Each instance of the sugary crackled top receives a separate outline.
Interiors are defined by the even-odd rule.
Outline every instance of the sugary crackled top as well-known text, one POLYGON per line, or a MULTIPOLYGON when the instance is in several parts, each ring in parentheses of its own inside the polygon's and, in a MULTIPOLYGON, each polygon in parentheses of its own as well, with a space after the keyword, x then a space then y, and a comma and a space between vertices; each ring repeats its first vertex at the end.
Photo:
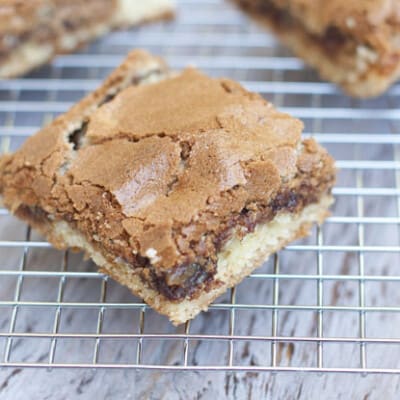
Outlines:
POLYGON ((95 239, 101 243, 122 243, 121 248, 145 256, 149 249, 158 256, 152 261, 161 268, 168 268, 183 260, 192 240, 200 240, 204 233, 218 229, 222 220, 252 204, 267 204, 284 184, 288 183, 301 167, 305 170, 319 169, 324 152, 313 142, 308 142, 307 151, 299 151, 302 122, 280 112, 259 96, 248 92, 232 81, 212 79, 193 69, 188 69, 178 76, 152 84, 128 87, 92 113, 87 124, 84 138, 79 141, 79 148, 74 150, 57 128, 56 122, 29 139, 19 151, 4 160, 0 169, 0 187, 8 207, 16 210, 21 203, 40 207, 55 217, 77 222, 80 230, 88 232, 96 226, 95 239))
POLYGON ((390 44, 394 34, 399 33, 400 15, 400 2, 397 0, 267 0, 272 2, 278 6, 287 9, 294 15, 300 19, 309 30, 317 34, 321 34, 331 27, 338 27, 342 32, 346 32, 357 38, 379 48, 387 46, 390 44))

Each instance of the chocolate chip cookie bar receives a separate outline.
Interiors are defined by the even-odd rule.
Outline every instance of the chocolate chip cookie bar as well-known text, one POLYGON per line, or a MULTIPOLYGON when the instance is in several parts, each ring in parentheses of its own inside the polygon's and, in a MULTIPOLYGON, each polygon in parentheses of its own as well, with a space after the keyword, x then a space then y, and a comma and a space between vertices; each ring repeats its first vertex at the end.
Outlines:
POLYGON ((111 30, 126 27, 156 19, 172 17, 174 9, 171 0, 148 0, 144 1, 126 0, 87 0, 83 2, 79 0, 31 0, 27 1, 13 0, 1 0, 0 5, 0 78, 6 78, 19 76, 49 61, 57 54, 71 52, 99 36, 111 30))
POLYGON ((298 120, 278 111, 258 94, 250 93, 233 80, 209 78, 198 70, 190 68, 178 73, 171 72, 163 61, 142 51, 133 51, 100 88, 32 137, 16 152, 0 158, 0 191, 4 203, 11 212, 37 229, 58 249, 75 248, 85 251, 102 271, 129 288, 157 311, 168 316, 174 324, 183 323, 208 307, 213 300, 243 279, 275 252, 291 241, 306 235, 314 222, 322 223, 332 202, 331 190, 335 180, 334 160, 312 139, 301 140, 303 124, 298 120))
POLYGON ((363 98, 380 95, 400 77, 400 2, 391 0, 238 0, 234 0, 256 20, 274 31, 282 41, 295 53, 320 72, 321 76, 338 84, 350 95, 363 98))

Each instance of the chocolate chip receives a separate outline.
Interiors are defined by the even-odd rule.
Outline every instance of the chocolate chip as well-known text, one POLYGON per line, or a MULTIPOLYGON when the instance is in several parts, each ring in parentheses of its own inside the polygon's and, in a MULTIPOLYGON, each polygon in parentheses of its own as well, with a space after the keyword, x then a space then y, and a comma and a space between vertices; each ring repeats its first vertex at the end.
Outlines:
POLYGON ((68 136, 68 140, 73 146, 73 150, 77 151, 78 150, 80 149, 82 140, 86 133, 88 125, 88 122, 84 122, 82 126, 78 129, 74 131, 68 136))

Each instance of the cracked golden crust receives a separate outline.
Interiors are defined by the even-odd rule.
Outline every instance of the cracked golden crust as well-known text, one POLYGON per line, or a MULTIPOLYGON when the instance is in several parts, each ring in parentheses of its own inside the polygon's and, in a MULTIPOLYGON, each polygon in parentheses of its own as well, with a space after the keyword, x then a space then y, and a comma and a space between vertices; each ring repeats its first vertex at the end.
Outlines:
POLYGON ((70 160, 73 145, 69 142, 68 137, 73 131, 82 126, 82 124, 107 97, 112 96, 127 86, 131 85, 133 81, 139 82, 149 76, 167 73, 167 66, 161 59, 150 55, 144 51, 138 50, 130 53, 126 59, 104 82, 101 87, 91 93, 66 112, 58 117, 49 125, 45 127, 35 135, 28 138, 18 152, 13 155, 7 155, 1 159, 3 173, 5 164, 12 162, 14 170, 40 166, 34 173, 50 177, 57 176, 62 165, 70 160))
POLYGON ((335 174, 333 161, 326 152, 312 140, 301 141, 302 122, 280 112, 259 96, 248 92, 236 83, 225 79, 212 79, 191 68, 173 77, 160 60, 137 50, 106 81, 103 86, 27 141, 20 150, 0 160, 0 189, 6 206, 18 215, 44 228, 60 221, 67 221, 111 262, 120 259, 139 270, 145 260, 157 271, 171 271, 177 266, 215 260, 221 236, 234 227, 243 212, 264 213, 267 220, 279 209, 296 209, 295 195, 307 196, 308 189, 312 199, 302 200, 297 204, 316 202, 332 188, 335 174))

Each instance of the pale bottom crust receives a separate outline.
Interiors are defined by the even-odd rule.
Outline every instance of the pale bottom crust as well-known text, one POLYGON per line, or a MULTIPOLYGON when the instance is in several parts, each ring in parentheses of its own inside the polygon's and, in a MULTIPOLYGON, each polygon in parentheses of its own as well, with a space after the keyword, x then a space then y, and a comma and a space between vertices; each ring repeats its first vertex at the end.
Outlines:
POLYGON ((372 65, 379 56, 372 53, 366 54, 364 46, 359 46, 358 50, 353 54, 346 54, 338 50, 334 57, 328 57, 325 50, 321 46, 307 31, 298 28, 290 29, 277 29, 274 23, 268 17, 251 13, 255 20, 265 25, 277 34, 284 44, 288 47, 298 56, 311 66, 317 69, 322 77, 335 83, 342 87, 345 92, 353 97, 365 98, 377 96, 386 91, 400 76, 400 65, 388 74, 383 74, 379 72, 379 59, 376 66, 372 65))
POLYGON ((115 13, 109 21, 100 23, 89 28, 85 27, 79 30, 56 39, 54 43, 31 41, 26 41, 12 51, 6 60, 0 64, 0 78, 9 78, 22 75, 52 60, 58 54, 72 52, 113 29, 122 28, 162 19, 167 19, 172 17, 174 13, 173 4, 170 0, 146 0, 146 2, 138 2, 130 0, 119 0, 117 9, 115 13))
POLYGON ((290 242, 307 235, 313 223, 322 223, 328 214, 328 208, 333 202, 333 197, 326 195, 317 203, 307 206, 298 214, 283 213, 279 214, 270 222, 258 225, 253 233, 248 234, 241 239, 234 236, 225 246, 218 256, 217 271, 215 278, 220 281, 221 285, 207 292, 203 292, 200 296, 192 300, 172 301, 166 298, 143 282, 130 266, 117 260, 111 263, 85 239, 83 235, 70 227, 66 222, 58 222, 50 226, 51 232, 47 232, 49 239, 59 247, 72 247, 84 250, 99 267, 101 271, 109 275, 121 284, 126 286, 135 294, 160 313, 166 315, 175 326, 195 317, 200 311, 206 311, 211 302, 227 290, 241 281, 264 262, 271 254, 279 250, 290 242))

